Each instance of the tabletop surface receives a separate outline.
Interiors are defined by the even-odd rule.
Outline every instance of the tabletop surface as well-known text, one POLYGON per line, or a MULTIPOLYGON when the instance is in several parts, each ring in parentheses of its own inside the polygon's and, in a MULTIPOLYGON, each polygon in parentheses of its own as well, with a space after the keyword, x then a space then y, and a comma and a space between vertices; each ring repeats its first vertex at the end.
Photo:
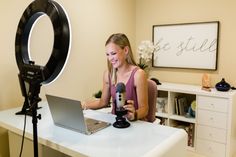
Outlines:
MULTIPOLYGON (((99 156, 104 157, 108 156, 119 157, 126 157, 136 156, 134 157, 144 156, 159 146, 163 145, 180 136, 186 136, 183 130, 142 121, 130 122, 131 126, 127 128, 123 129, 118 129, 113 127, 112 125, 91 135, 86 135, 70 130, 60 127, 54 125, 47 103, 48 102, 42 102, 38 105, 43 107, 37 111, 42 115, 42 119, 38 121, 38 142, 45 145, 69 155, 74 156, 82 155, 89 156, 99 156)), ((5 128, 22 136, 22 132, 24 123, 24 115, 16 115, 14 114, 22 108, 21 108, 17 108, 1 111, 0 112, 0 126, 5 128)), ((108 122, 113 123, 115 122, 115 115, 110 114, 94 110, 85 110, 84 113, 85 117, 89 117, 108 122)), ((32 121, 31 117, 27 116, 26 122, 26 138, 32 139, 33 130, 32 121)))

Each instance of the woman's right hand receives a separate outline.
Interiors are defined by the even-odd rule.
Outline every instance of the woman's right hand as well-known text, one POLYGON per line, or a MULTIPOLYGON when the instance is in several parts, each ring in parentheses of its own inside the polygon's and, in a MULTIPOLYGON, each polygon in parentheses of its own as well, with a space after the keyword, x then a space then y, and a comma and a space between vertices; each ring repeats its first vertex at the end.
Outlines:
POLYGON ((127 100, 127 104, 124 105, 123 108, 128 111, 126 115, 126 117, 129 119, 127 120, 131 120, 131 121, 135 119, 135 113, 136 111, 134 105, 134 101, 132 100, 127 100))

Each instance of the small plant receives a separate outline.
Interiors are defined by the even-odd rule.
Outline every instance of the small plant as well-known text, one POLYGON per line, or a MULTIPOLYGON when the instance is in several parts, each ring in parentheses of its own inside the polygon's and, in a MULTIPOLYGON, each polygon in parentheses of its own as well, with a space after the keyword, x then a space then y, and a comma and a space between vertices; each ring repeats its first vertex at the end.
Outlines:
POLYGON ((144 70, 149 66, 144 63, 139 63, 138 66, 142 69, 144 70))
POLYGON ((92 95, 96 98, 101 98, 102 92, 101 90, 100 90, 92 95))
POLYGON ((138 54, 139 62, 138 66, 142 69, 145 70, 146 68, 148 72, 149 71, 148 69, 150 68, 153 55, 156 50, 156 46, 150 41, 149 40, 145 40, 143 41, 142 41, 140 45, 138 47, 138 54))

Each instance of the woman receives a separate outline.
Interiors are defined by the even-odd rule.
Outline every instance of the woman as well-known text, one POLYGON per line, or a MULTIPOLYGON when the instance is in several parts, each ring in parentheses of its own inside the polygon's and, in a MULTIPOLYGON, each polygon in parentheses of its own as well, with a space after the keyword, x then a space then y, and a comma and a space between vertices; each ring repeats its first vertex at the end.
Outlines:
MULTIPOLYGON (((137 66, 134 60, 130 44, 128 39, 125 34, 118 33, 110 36, 106 42, 105 46, 106 48, 106 53, 108 64, 108 70, 105 71, 103 75, 103 86, 101 99, 96 101, 84 103, 82 105, 84 109, 95 109, 105 107, 110 101, 111 96, 112 97, 112 102, 116 101, 115 100, 116 92, 116 84, 120 82, 124 83, 126 86, 126 92, 127 104, 122 106, 128 111, 126 117, 131 121, 139 119, 145 120, 148 112, 148 98, 147 81, 147 77, 145 72, 137 66)), ((112 112, 114 113, 114 109, 115 107, 113 102, 113 108, 112 112)))

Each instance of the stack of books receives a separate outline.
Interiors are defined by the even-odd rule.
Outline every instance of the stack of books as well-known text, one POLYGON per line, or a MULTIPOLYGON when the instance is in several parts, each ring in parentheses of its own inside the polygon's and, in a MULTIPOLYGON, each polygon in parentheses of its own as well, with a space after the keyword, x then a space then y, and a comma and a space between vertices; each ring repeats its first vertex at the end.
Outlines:
POLYGON ((188 109, 190 105, 189 103, 188 105, 187 98, 185 97, 175 97, 175 114, 178 115, 184 116, 188 113, 188 109))

